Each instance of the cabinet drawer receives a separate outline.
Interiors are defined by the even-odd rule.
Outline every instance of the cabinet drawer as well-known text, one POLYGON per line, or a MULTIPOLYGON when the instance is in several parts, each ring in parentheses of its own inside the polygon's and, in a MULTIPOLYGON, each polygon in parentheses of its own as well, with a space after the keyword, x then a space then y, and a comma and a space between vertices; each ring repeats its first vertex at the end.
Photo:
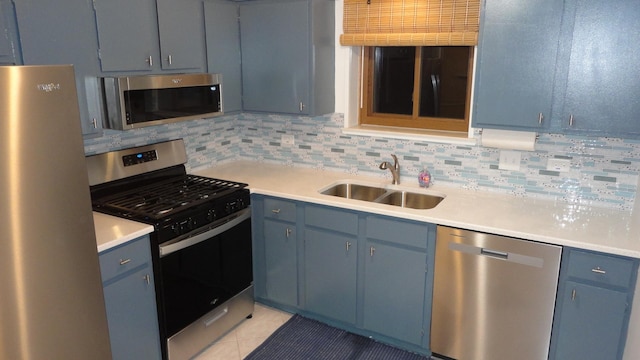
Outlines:
POLYGON ((293 202, 285 200, 272 198, 264 198, 264 217, 266 218, 282 220, 286 221, 295 222, 296 220, 296 204, 293 202))
POLYGON ((354 235, 358 235, 358 214, 333 208, 309 205, 305 207, 305 224, 349 234, 354 235))
POLYGON ((140 266, 150 262, 149 237, 146 236, 125 244, 119 247, 104 252, 100 254, 99 258, 102 281, 105 282, 118 275, 123 274, 140 266))
POLYGON ((384 217, 376 216, 367 216, 366 229, 366 238, 382 240, 405 245, 426 249, 427 245, 429 226, 423 223, 406 222, 384 217))
POLYGON ((633 259, 621 258, 603 254, 599 254, 574 250, 569 250, 568 276, 572 277, 597 282, 603 284, 628 288, 630 284, 635 266, 633 259))

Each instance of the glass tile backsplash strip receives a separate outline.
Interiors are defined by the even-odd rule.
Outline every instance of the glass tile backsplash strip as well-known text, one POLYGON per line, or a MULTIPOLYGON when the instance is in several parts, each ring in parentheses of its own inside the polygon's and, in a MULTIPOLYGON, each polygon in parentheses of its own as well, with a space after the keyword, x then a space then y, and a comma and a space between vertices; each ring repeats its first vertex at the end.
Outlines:
POLYGON ((556 199, 578 204, 631 210, 636 195, 640 166, 640 141, 612 138, 599 138, 553 134, 540 134, 534 152, 522 151, 520 171, 498 170, 499 149, 471 146, 345 135, 341 131, 344 121, 342 113, 315 117, 306 117, 264 114, 243 113, 235 115, 177 123, 126 131, 105 130, 101 137, 85 139, 85 151, 87 155, 178 138, 185 138, 189 162, 187 166, 190 171, 201 169, 236 159, 242 159, 327 170, 342 171, 349 174, 364 174, 383 178, 390 177, 389 173, 378 170, 379 162, 391 160, 390 154, 396 154, 402 166, 402 181, 417 181, 417 175, 425 166, 431 173, 434 184, 441 183, 473 190, 502 192, 518 196, 556 199), (570 168, 566 173, 546 169, 547 160, 553 158, 569 160, 570 168), (293 145, 283 140, 283 135, 293 135, 293 145))

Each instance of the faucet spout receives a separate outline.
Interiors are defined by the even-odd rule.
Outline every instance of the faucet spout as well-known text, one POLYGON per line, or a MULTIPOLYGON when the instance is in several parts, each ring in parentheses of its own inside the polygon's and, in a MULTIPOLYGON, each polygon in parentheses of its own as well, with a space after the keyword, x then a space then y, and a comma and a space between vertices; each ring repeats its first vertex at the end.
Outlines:
POLYGON ((400 183, 399 174, 400 176, 400 168, 398 160, 396 155, 393 154, 391 155, 394 161, 393 165, 390 163, 386 161, 382 162, 379 167, 382 170, 390 170, 392 174, 393 180, 392 179, 392 184, 396 184, 396 185, 400 183))

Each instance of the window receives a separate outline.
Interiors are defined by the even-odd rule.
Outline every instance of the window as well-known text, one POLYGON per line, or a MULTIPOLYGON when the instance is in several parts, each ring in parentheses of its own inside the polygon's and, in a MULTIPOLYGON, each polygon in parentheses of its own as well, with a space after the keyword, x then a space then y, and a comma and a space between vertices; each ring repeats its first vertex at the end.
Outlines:
POLYGON ((370 46, 365 48, 364 57, 362 107, 360 114, 360 123, 365 124, 424 129, 467 132, 469 123, 471 78, 473 58, 473 46, 370 46))

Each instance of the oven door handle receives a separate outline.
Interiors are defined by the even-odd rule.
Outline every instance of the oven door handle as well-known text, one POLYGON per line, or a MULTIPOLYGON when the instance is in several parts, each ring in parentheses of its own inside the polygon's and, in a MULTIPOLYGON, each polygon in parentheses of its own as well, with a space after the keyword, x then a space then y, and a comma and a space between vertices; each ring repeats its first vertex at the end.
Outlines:
POLYGON ((160 256, 162 257, 183 249, 194 245, 218 235, 232 228, 251 217, 251 208, 249 207, 238 212, 239 215, 233 219, 219 226, 205 232, 185 239, 177 242, 165 245, 160 245, 159 248, 160 256))

